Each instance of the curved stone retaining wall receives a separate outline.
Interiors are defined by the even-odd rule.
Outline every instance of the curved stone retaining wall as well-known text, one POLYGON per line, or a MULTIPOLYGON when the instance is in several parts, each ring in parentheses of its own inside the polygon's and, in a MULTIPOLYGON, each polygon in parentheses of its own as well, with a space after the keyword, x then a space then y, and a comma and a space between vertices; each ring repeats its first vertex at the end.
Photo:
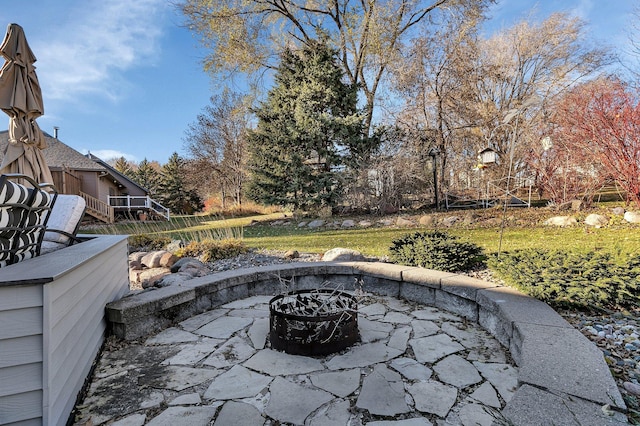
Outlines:
POLYGON ((304 262, 228 271, 185 281, 181 284, 139 293, 111 303, 107 307, 107 316, 113 333, 122 339, 134 340, 168 327, 192 316, 235 300, 257 295, 274 295, 282 291, 284 282, 289 290, 311 289, 323 286, 339 286, 349 290, 359 286, 366 292, 400 298, 444 309, 478 323, 498 339, 510 352, 519 369, 519 388, 502 413, 516 425, 567 424, 585 425, 626 424, 626 416, 618 412, 627 409, 599 349, 546 304, 510 288, 465 276, 420 268, 381 263, 355 262, 304 262), (603 415, 605 405, 613 406, 611 416, 603 415))

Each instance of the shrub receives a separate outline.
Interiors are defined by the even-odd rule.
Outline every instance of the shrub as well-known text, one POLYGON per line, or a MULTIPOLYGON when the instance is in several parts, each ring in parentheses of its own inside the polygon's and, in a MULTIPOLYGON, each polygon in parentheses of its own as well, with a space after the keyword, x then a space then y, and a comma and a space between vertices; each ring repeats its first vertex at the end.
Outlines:
POLYGON ((240 240, 234 239, 212 240, 208 239, 199 242, 193 241, 183 248, 179 249, 175 254, 179 257, 195 257, 199 258, 204 262, 210 262, 222 259, 233 257, 248 251, 247 247, 240 240))
POLYGON ((134 235, 130 235, 128 238, 128 243, 131 251, 145 251, 162 250, 171 242, 171 238, 156 235, 152 236, 145 234, 138 234, 134 235))
POLYGON ((606 309, 618 307, 635 308, 640 307, 640 256, 617 254, 595 251, 584 253, 530 249, 501 254, 499 259, 494 257, 489 259, 488 266, 502 279, 508 284, 538 299, 558 307, 591 307, 606 309))
POLYGON ((418 232, 406 235, 398 239, 392 241, 392 245, 389 249, 391 260, 397 263, 410 266, 417 266, 449 272, 468 271, 483 263, 484 257, 480 247, 472 243, 459 241, 457 237, 438 231, 418 232))

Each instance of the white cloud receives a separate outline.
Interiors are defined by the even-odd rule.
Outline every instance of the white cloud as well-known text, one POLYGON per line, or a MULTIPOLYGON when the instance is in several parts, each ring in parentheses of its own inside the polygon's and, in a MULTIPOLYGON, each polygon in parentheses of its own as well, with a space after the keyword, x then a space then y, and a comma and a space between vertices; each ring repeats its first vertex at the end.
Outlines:
POLYGON ((90 151, 86 149, 82 149, 81 152, 85 155, 90 152, 94 155, 102 160, 107 162, 113 159, 116 159, 122 157, 129 161, 138 163, 137 157, 133 155, 116 150, 110 149, 106 149, 96 150, 90 151))
POLYGON ((75 7, 68 9, 65 18, 56 22, 47 34, 48 40, 37 40, 41 43, 36 52, 38 73, 44 96, 49 100, 71 100, 88 95, 95 95, 115 102, 128 92, 131 86, 124 73, 135 67, 152 65, 160 52, 159 43, 167 9, 166 0, 91 0, 78 2, 75 7))
POLYGON ((593 0, 579 0, 577 5, 571 11, 574 16, 578 17, 583 20, 587 21, 594 7, 594 3, 593 0))

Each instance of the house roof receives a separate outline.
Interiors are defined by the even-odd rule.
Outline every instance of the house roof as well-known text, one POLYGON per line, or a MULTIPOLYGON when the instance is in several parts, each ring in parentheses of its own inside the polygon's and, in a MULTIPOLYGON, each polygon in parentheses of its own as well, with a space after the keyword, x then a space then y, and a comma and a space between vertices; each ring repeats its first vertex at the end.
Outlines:
MULTIPOLYGON (((43 131, 47 146, 42 152, 46 162, 50 169, 55 170, 60 170, 64 167, 74 170, 85 171, 95 171, 102 172, 107 170, 104 166, 99 163, 88 158, 84 155, 43 131)), ((0 162, 1 162, 8 143, 8 131, 0 131, 0 162)))
POLYGON ((92 160, 103 166, 109 173, 120 181, 120 182, 125 181, 132 185, 137 187, 146 193, 149 193, 149 190, 136 182, 132 180, 127 176, 121 173, 113 167, 99 158, 92 154, 88 152, 87 157, 92 160))
MULTIPOLYGON (((65 167, 72 170, 106 173, 122 186, 134 186, 146 193, 150 192, 147 189, 135 182, 112 167, 102 160, 91 153, 84 155, 43 131, 47 146, 42 152, 46 162, 51 170, 61 170, 65 167)), ((8 142, 8 131, 0 131, 0 162, 1 164, 8 142)))

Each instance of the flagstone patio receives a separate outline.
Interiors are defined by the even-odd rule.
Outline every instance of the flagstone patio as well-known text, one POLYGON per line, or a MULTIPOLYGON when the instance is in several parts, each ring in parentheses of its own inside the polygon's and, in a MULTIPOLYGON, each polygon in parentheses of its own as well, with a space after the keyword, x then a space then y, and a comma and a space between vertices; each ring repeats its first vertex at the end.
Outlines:
POLYGON ((396 265, 359 262, 325 263, 276 265, 228 272, 186 281, 183 285, 139 293, 108 305, 107 312, 112 328, 121 340, 112 337, 99 360, 86 397, 77 408, 77 424, 154 425, 384 425, 471 425, 508 424, 525 425, 556 424, 601 426, 626 424, 625 406, 600 351, 547 305, 507 287, 458 275, 396 265), (292 285, 290 290, 318 287, 320 283, 353 283, 354 277, 364 291, 359 307, 361 342, 340 353, 323 357, 293 356, 271 350, 268 341, 268 302, 284 281, 292 285))
POLYGON ((361 298, 359 315, 361 342, 342 353, 323 357, 304 357, 273 351, 268 346, 268 296, 256 296, 228 303, 217 309, 195 316, 142 341, 106 350, 99 361, 93 382, 80 409, 79 418, 90 419, 96 425, 112 422, 117 425, 197 425, 250 425, 279 424, 338 425, 387 424, 392 419, 400 425, 432 425, 441 420, 454 424, 490 425, 518 389, 517 369, 502 346, 484 330, 460 317, 438 309, 369 294, 361 298))

